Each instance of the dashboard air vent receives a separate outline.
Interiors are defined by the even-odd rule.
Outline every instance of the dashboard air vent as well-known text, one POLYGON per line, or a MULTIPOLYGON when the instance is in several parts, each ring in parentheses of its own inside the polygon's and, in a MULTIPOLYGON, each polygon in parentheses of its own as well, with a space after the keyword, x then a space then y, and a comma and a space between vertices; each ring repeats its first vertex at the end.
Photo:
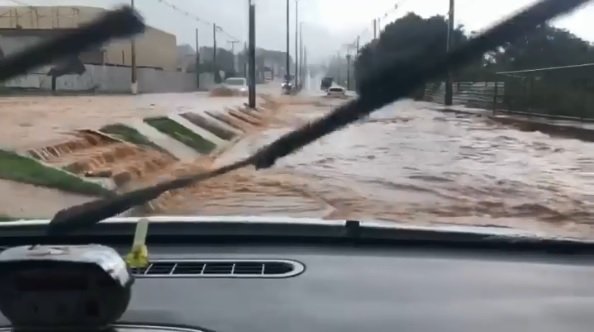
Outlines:
POLYGON ((134 275, 141 278, 162 277, 179 277, 186 278, 190 277, 209 278, 285 278, 295 276, 303 272, 305 268, 304 265, 298 262, 289 260, 153 260, 147 268, 138 270, 133 270, 134 275))

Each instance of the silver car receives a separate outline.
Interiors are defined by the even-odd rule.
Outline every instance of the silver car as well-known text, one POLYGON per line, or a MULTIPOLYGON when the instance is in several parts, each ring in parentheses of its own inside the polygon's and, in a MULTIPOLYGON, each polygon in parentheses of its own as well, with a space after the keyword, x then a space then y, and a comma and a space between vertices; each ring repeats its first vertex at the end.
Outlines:
POLYGON ((346 91, 343 87, 337 86, 331 86, 327 91, 327 96, 332 97, 346 97, 346 91))
POLYGON ((247 81, 246 78, 240 77, 229 77, 223 82, 223 86, 228 89, 240 92, 241 93, 247 93, 248 91, 247 81))

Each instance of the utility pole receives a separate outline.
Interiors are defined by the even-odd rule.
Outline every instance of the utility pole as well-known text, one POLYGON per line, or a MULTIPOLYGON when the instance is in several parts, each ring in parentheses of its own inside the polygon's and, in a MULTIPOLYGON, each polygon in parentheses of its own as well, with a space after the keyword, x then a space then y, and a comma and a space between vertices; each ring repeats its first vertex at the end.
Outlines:
POLYGON ((297 88, 299 84, 299 45, 298 47, 299 39, 299 20, 298 11, 299 7, 298 4, 298 0, 295 0, 295 69, 294 73, 295 77, 295 88, 297 88))
MULTIPOLYGON (((449 3, 450 8, 449 9, 448 29, 447 34, 447 43, 446 48, 447 52, 450 52, 453 46, 454 20, 454 10, 455 6, 454 4, 454 0, 450 0, 449 3)), ((451 106, 453 103, 453 83, 452 74, 450 70, 448 70, 445 89, 445 97, 444 104, 447 106, 451 106)))
POLYGON ((336 55, 335 72, 336 81, 339 82, 341 83, 339 84, 343 84, 345 82, 342 80, 341 73, 341 65, 340 61, 341 57, 340 55, 340 51, 337 51, 336 55))
POLYGON ((216 83, 220 83, 217 80, 218 75, 217 60, 217 42, 216 37, 217 27, 216 23, 213 23, 213 56, 212 61, 214 78, 216 83))
POLYGON ((346 55, 347 63, 347 90, 350 90, 351 82, 350 78, 351 66, 351 55, 349 54, 346 55))
POLYGON ((200 62, 199 41, 199 30, 197 27, 195 30, 195 40, 196 60, 195 58, 196 63, 195 63, 196 83, 197 89, 201 88, 200 87, 200 62))
POLYGON ((231 45, 231 51, 233 58, 233 70, 235 73, 236 69, 236 61, 234 49, 235 49, 235 44, 240 42, 236 40, 228 41, 231 45))
POLYGON ((350 90, 351 88, 351 55, 347 53, 347 90, 350 90))
MULTIPOLYGON (((243 71, 244 77, 248 78, 248 61, 249 61, 248 57, 249 57, 247 44, 248 43, 244 42, 243 61, 244 59, 243 66, 243 71)), ((249 5, 248 7, 248 17, 249 15, 249 5)), ((248 31, 249 29, 249 23, 248 25, 248 31)), ((249 32, 248 34, 248 40, 249 38, 249 32)))
MULTIPOLYGON (((310 82, 309 73, 309 69, 307 57, 307 48, 305 47, 303 47, 303 62, 304 74, 304 78, 307 82, 310 82)), ((311 83, 307 83, 309 84, 311 83)))
POLYGON ((234 54, 235 44, 239 43, 239 41, 235 40, 231 40, 233 41, 228 41, 229 44, 231 44, 231 53, 234 54))
POLYGON ((303 26, 303 22, 301 22, 299 26, 299 81, 302 87, 303 87, 304 79, 305 78, 304 73, 304 65, 303 61, 304 57, 303 52, 303 35, 302 31, 303 26))
POLYGON ((256 74, 255 47, 256 39, 255 28, 255 4, 250 1, 249 14, 249 80, 248 103, 250 108, 256 108, 256 74))
POLYGON ((374 19, 373 22, 373 39, 376 40, 377 38, 377 19, 374 19))
POLYGON ((358 56, 360 51, 360 36, 357 36, 356 43, 356 56, 358 56))
MULTIPOLYGON (((131 93, 133 94, 137 94, 138 92, 137 74, 136 69, 136 46, 134 37, 132 37, 131 40, 131 93)), ((134 11, 135 7, 135 0, 131 0, 131 7, 134 11)))
POLYGON ((377 35, 378 37, 381 36, 381 18, 377 18, 377 35))
POLYGON ((286 71, 285 80, 288 81, 290 80, 290 28, 289 24, 290 20, 290 1, 286 0, 286 71))

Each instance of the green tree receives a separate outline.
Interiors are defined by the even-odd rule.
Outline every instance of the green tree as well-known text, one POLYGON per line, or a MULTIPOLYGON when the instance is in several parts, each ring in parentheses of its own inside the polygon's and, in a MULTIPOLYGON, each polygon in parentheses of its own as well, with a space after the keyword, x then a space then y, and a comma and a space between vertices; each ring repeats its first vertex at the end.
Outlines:
MULTIPOLYGON (((422 62, 431 61, 437 56, 443 56, 446 52, 447 28, 447 20, 442 16, 435 16, 425 19, 413 13, 409 14, 387 25, 385 29, 378 39, 367 44, 362 48, 355 62, 355 73, 358 90, 360 86, 369 77, 384 63, 388 61, 394 62, 399 61, 404 63, 412 60, 422 62)), ((461 25, 455 29, 453 38, 454 44, 458 45, 468 40, 461 25)))
MULTIPOLYGON (((515 40, 506 44, 453 73, 455 81, 482 81, 505 80, 505 101, 508 107, 557 114, 585 116, 594 117, 594 67, 580 67, 576 69, 542 70, 505 76, 496 74, 499 72, 594 63, 594 47, 589 43, 577 37, 568 31, 543 24, 530 33, 520 36, 515 40)), ((447 21, 444 16, 436 16, 425 19, 413 13, 410 13, 388 25, 378 40, 372 41, 363 47, 355 63, 355 73, 358 92, 369 77, 373 77, 383 64, 389 61, 395 64, 402 63, 403 72, 411 62, 420 63, 433 61, 437 57, 444 56, 446 51, 447 21)), ((453 39, 454 47, 464 44, 473 34, 466 34, 463 26, 458 26, 454 32, 453 39)), ((436 80, 442 82, 444 76, 436 80)))
MULTIPOLYGON (((505 94, 505 103, 508 108, 513 109, 558 115, 586 117, 594 117, 594 67, 579 67, 573 68, 550 70, 545 69, 511 75, 499 76, 498 80, 504 80, 506 85, 505 94)), ((527 69, 537 69, 585 64, 594 62, 594 46, 567 31, 544 24, 539 27, 531 33, 523 36, 511 43, 508 43, 492 54, 492 60, 488 67, 493 71, 515 71, 527 69)))
MULTIPOLYGON (((218 71, 221 70, 224 72, 226 77, 233 76, 237 74, 234 65, 235 60, 233 54, 228 50, 221 48, 217 48, 216 68, 215 81, 220 82, 222 78, 218 76, 218 71)), ((213 59, 213 47, 201 47, 200 50, 201 63, 199 67, 199 72, 213 72, 214 68, 213 59)))
POLYGON ((504 44, 497 52, 492 52, 493 58, 492 65, 493 69, 510 71, 531 68, 537 68, 572 65, 590 62, 594 62, 594 49, 591 44, 579 38, 566 30, 560 29, 545 24, 540 26, 529 34, 522 36, 513 42, 504 44))

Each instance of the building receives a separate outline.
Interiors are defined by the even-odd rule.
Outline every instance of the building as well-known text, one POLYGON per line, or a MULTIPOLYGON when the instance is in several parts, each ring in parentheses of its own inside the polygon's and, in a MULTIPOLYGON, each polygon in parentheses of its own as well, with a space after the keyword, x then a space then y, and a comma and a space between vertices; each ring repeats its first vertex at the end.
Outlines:
POLYGON ((196 51, 190 45, 185 44, 177 46, 177 70, 184 72, 191 72, 195 71, 196 57, 196 51))
MULTIPOLYGON (((67 30, 76 28, 95 19, 107 11, 104 9, 95 7, 75 6, 39 6, 31 7, 19 6, 17 7, 0 7, 0 56, 6 56, 19 51, 42 40, 67 30)), ((136 37, 136 62, 138 67, 153 68, 168 71, 177 71, 177 58, 176 39, 175 35, 151 27, 147 27, 144 34, 136 37)), ((122 66, 131 66, 131 49, 129 39, 111 41, 93 50, 81 55, 81 61, 86 64, 122 66)))
MULTIPOLYGON (((286 52, 282 51, 269 50, 261 48, 256 48, 256 78, 258 82, 262 82, 274 79, 275 78, 283 78, 286 73, 286 52)), ((247 63, 248 59, 245 51, 237 55, 240 69, 239 72, 244 73, 247 69, 247 63)), ((293 74, 294 63, 293 58, 289 55, 289 62, 291 73, 293 74)))

